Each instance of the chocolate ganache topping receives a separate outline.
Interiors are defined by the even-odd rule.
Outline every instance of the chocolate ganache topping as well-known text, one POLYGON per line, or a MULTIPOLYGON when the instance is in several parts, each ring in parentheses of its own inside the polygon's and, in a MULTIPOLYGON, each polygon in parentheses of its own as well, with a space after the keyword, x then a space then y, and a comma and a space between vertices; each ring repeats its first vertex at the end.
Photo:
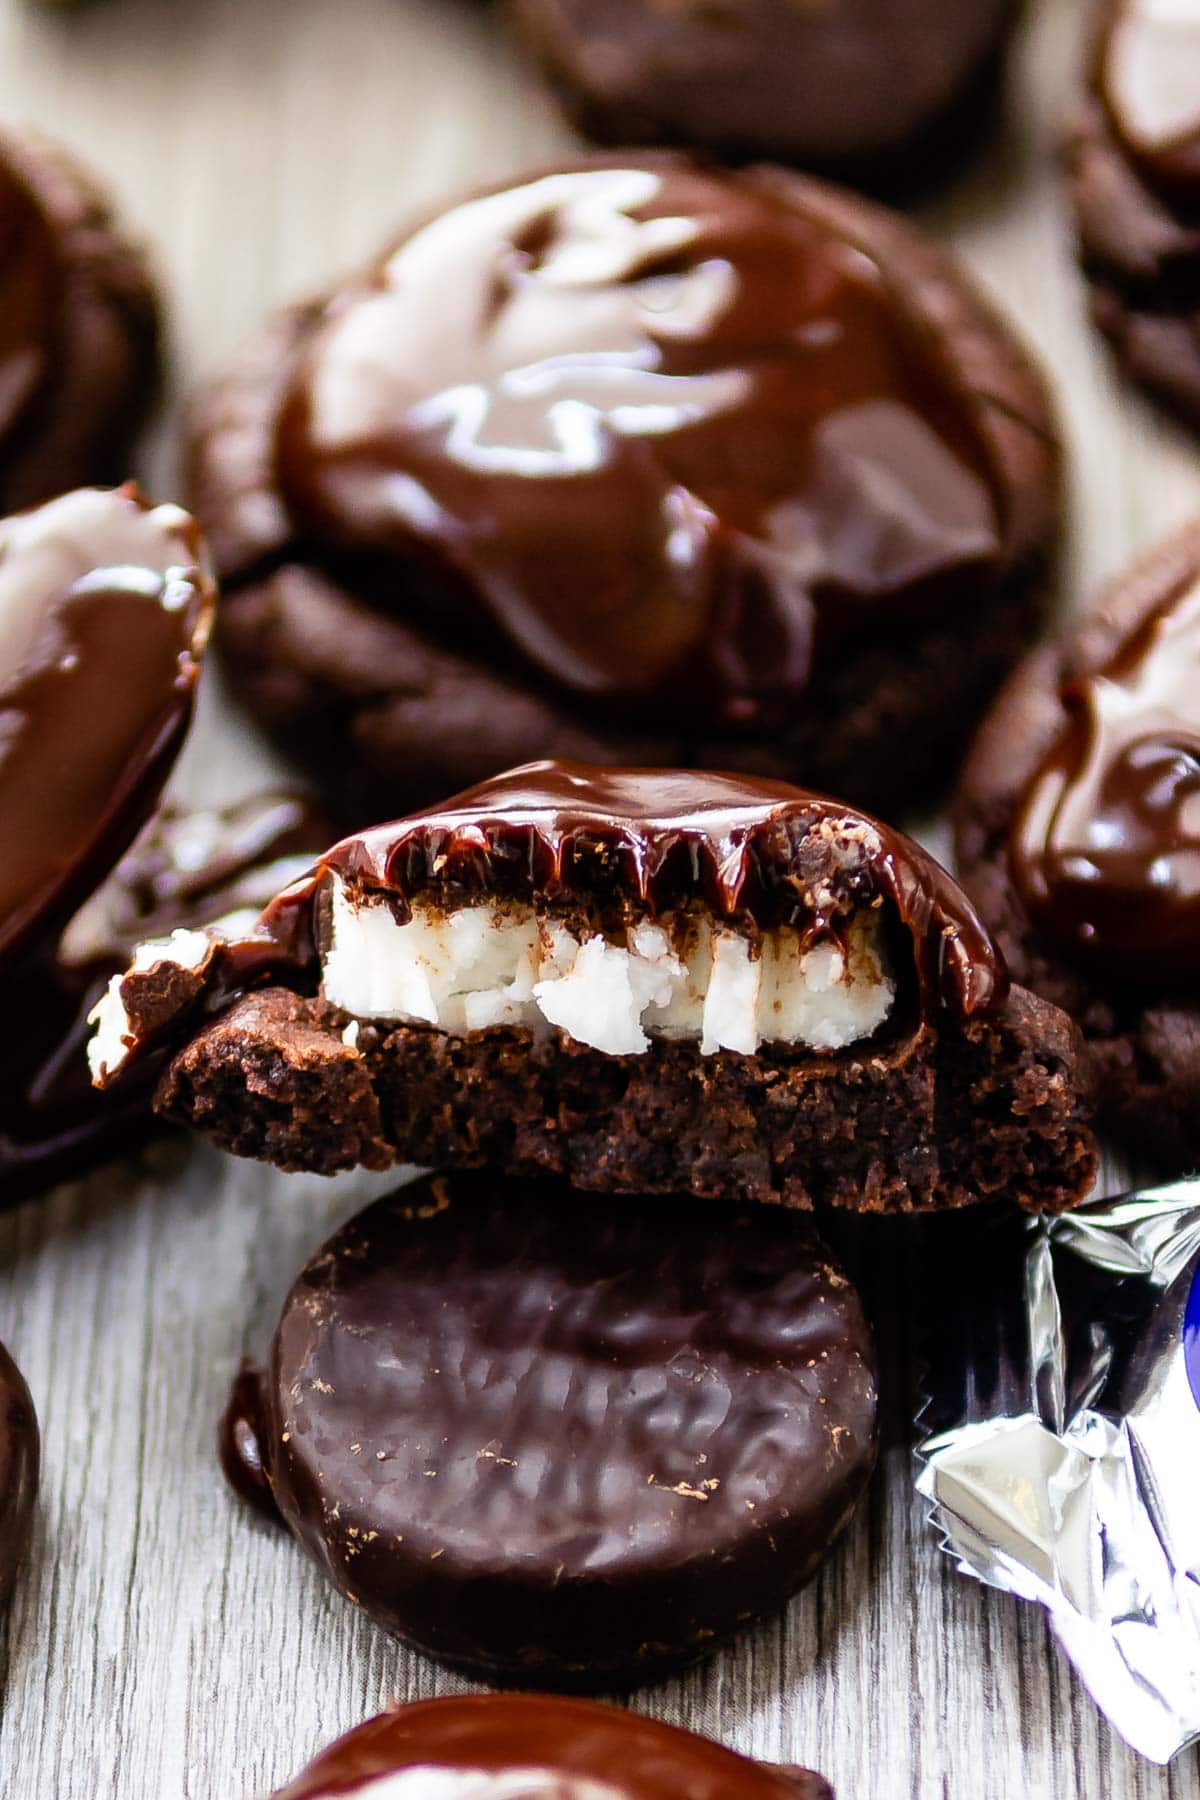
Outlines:
POLYGON ((334 1800, 334 1796, 394 1795, 396 1800, 423 1800, 436 1776, 441 1800, 634 1800, 829 1800, 832 1792, 821 1778, 807 1770, 774 1768, 753 1762, 705 1738, 626 1711, 581 1700, 526 1694, 480 1694, 415 1703, 378 1716, 337 1741, 274 1798, 278 1800, 334 1800))
POLYGON ((1004 557, 1002 510, 987 451, 941 346, 868 254, 807 213, 783 179, 752 171, 730 176, 667 154, 626 162, 606 158, 466 200, 407 235, 363 280, 331 301, 301 354, 280 414, 277 473, 299 539, 320 553, 369 559, 380 604, 401 593, 406 616, 443 637, 494 636, 499 656, 516 652, 567 690, 617 710, 651 698, 668 714, 733 728, 794 697, 810 679, 823 642, 864 628, 885 634, 971 600, 1004 557), (423 599, 422 560, 441 571, 436 601, 423 599), (445 570, 457 577, 463 611, 447 617, 445 570))
POLYGON ((1200 977, 1200 581, 1194 568, 1099 669, 1065 681, 1060 693, 1068 721, 1028 783, 1013 826, 1009 852, 1014 878, 1031 916, 1062 947, 1091 959, 1102 958, 1113 981, 1167 976, 1176 981, 1200 977))
POLYGON ((699 902, 719 918, 748 920, 764 930, 782 922, 800 926, 811 938, 837 934, 846 902, 845 886, 830 880, 829 843, 854 844, 859 854, 852 878, 864 905, 878 898, 891 906, 911 944, 924 1010, 964 1018, 999 1007, 1007 993, 1007 976, 999 950, 952 879, 910 839, 855 810, 787 784, 752 778, 680 771, 605 769, 543 761, 508 772, 435 808, 345 839, 324 856, 314 873, 281 894, 263 914, 266 928, 300 955, 312 955, 315 898, 329 873, 355 887, 386 891, 399 908, 426 892, 457 905, 479 896, 534 900, 547 906, 584 907, 603 917, 606 907, 653 916, 699 902))
POLYGON ((1150 183, 1168 190, 1174 199, 1200 203, 1200 4, 1195 0, 1113 0, 1099 36, 1095 82, 1114 132, 1150 183))
POLYGON ((149 813, 187 727, 214 599, 196 527, 187 514, 172 506, 150 508, 131 488, 118 491, 81 490, 0 523, 0 963, 10 963, 36 934, 50 935, 95 885, 149 813))

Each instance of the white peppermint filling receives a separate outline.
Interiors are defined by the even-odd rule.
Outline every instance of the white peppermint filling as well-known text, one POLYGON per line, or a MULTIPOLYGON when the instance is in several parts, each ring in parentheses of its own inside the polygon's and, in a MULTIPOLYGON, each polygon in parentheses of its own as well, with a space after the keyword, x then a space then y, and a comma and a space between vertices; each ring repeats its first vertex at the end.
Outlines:
POLYGON ((868 1037, 888 1018, 896 988, 885 956, 879 910, 864 910, 850 922, 845 948, 829 939, 805 949, 797 931, 783 926, 764 935, 760 954, 733 928, 715 928, 705 916, 631 926, 623 946, 598 935, 580 937, 558 922, 537 919, 529 907, 472 906, 449 912, 419 905, 402 925, 384 900, 354 898, 336 877, 332 889, 330 942, 323 961, 323 994, 332 1004, 359 1017, 430 1025, 452 1036, 497 1025, 557 1028, 576 1041, 611 1055, 639 1054, 657 1037, 698 1038, 702 1055, 726 1049, 752 1055, 765 1040, 833 1051, 868 1037))

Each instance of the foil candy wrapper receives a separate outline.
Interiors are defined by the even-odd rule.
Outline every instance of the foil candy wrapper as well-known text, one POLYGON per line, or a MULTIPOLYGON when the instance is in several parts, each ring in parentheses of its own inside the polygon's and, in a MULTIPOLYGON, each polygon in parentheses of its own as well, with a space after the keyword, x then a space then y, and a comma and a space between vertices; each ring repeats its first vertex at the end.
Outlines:
POLYGON ((1054 1632, 1098 1705, 1133 1748, 1161 1764, 1200 1736, 1200 1178, 1092 1204, 1052 1219, 997 1223, 975 1248, 984 1291, 964 1295, 951 1316, 932 1326, 926 1400, 920 1416, 918 1491, 932 1504, 930 1519, 962 1572, 1046 1607, 1054 1632))

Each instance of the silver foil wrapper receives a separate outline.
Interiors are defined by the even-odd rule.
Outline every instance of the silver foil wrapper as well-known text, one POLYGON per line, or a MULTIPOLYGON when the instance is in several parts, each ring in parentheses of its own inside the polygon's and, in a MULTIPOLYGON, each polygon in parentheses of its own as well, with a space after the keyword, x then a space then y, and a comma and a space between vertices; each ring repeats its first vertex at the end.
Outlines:
POLYGON ((1053 1219, 1002 1225, 976 1246, 985 1292, 974 1291, 930 1347, 928 1395, 921 1417, 919 1492, 931 1502, 930 1519, 962 1572, 1046 1607, 1052 1628, 1095 1700, 1132 1748, 1161 1763, 1200 1736, 1200 1178, 1093 1204, 1053 1219))

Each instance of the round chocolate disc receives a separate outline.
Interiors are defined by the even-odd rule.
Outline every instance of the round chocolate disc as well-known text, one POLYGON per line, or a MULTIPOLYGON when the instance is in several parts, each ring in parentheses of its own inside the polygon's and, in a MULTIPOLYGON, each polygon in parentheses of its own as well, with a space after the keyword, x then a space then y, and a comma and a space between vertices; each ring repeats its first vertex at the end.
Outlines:
POLYGON ((467 1176, 428 1178, 365 1210, 320 1251, 294 1285, 275 1335, 269 1374, 256 1395, 239 1383, 223 1432, 226 1465, 242 1490, 268 1484, 280 1515, 335 1584, 380 1623, 449 1664, 500 1679, 592 1687, 644 1678, 689 1661, 783 1602, 812 1575, 851 1513, 875 1460, 876 1398, 871 1337, 857 1295, 808 1224, 773 1209, 586 1197, 569 1188, 467 1176))
POLYGON ((527 1695, 478 1695, 420 1702, 382 1714, 344 1736, 318 1756, 275 1800, 333 1800, 336 1795, 364 1800, 482 1800, 833 1800, 828 1784, 809 1770, 765 1767, 697 1735, 631 1713, 585 1701, 527 1695))

